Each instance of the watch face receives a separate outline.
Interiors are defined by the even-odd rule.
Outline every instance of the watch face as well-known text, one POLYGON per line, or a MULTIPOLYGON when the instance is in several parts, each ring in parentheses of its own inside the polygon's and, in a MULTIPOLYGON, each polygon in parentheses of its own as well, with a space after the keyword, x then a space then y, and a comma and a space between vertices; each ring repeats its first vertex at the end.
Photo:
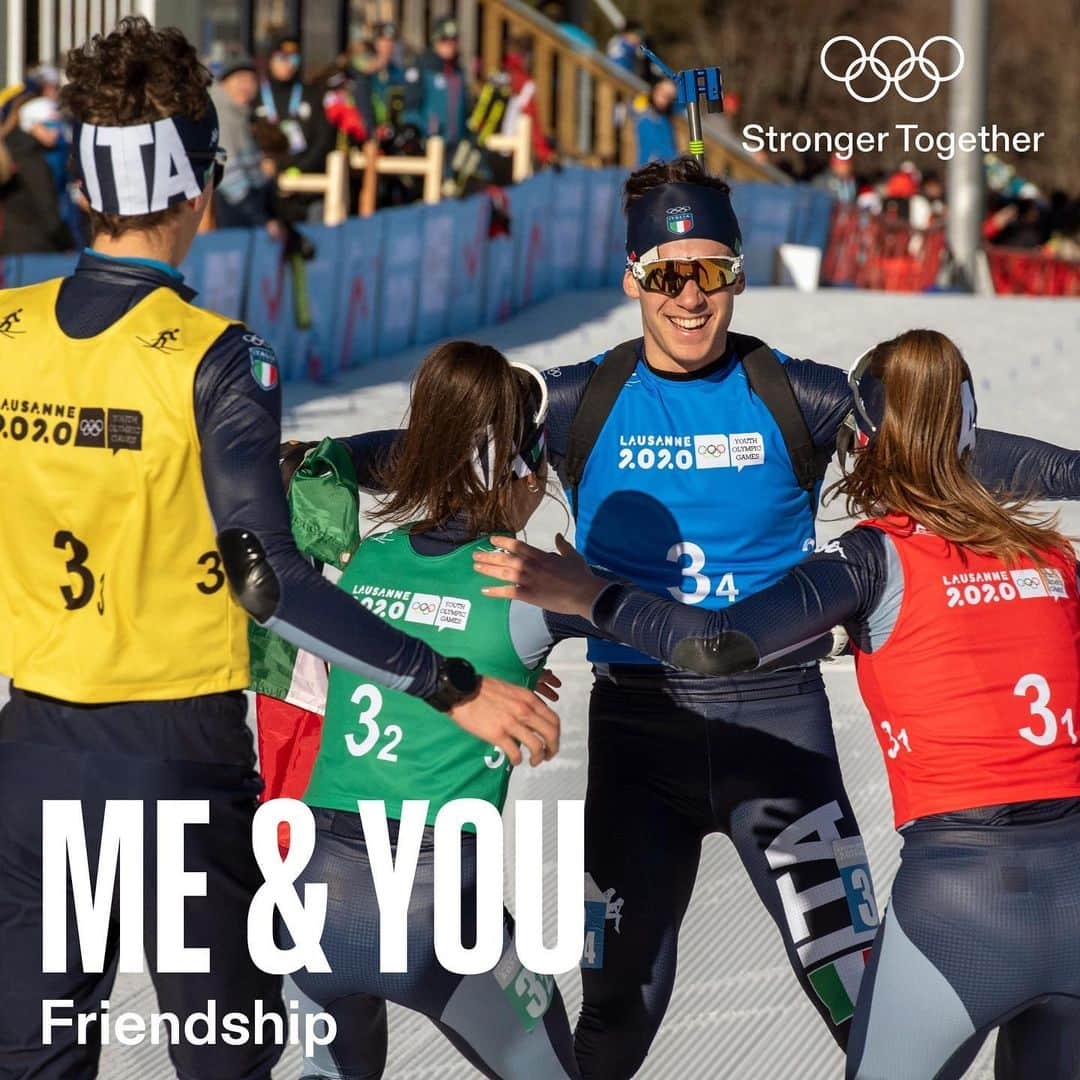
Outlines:
POLYGON ((478 680, 474 667, 467 661, 460 658, 448 658, 445 668, 446 679, 456 692, 463 694, 471 694, 476 688, 478 680))

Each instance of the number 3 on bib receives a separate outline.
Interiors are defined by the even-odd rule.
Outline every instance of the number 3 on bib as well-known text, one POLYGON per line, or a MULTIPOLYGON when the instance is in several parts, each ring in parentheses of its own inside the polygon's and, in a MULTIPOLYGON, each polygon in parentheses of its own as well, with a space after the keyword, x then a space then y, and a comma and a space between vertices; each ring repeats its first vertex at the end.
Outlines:
MULTIPOLYGON (((1043 730, 1037 733, 1031 725, 1019 729, 1020 736, 1034 745, 1041 747, 1053 745, 1057 741, 1059 720, 1049 707, 1051 692, 1046 678, 1039 674, 1027 674, 1019 679, 1012 692, 1015 696, 1026 698, 1029 690, 1035 690, 1035 698, 1028 703, 1031 716, 1037 717, 1043 721, 1043 730)), ((1072 708, 1067 708, 1060 718, 1060 723, 1065 729, 1072 744, 1076 744, 1078 740, 1074 728, 1072 708)))
POLYGON ((698 604, 710 595, 716 595, 734 604, 741 591, 736 587, 733 572, 727 572, 722 575, 714 590, 712 580, 709 576, 699 572, 704 568, 706 561, 705 553, 699 545, 688 541, 680 541, 669 548, 666 558, 670 562, 679 563, 683 558, 690 561, 681 567, 684 581, 680 586, 669 586, 668 591, 678 601, 690 604, 698 604), (692 583, 692 591, 684 587, 687 579, 692 583))
POLYGON ((345 735, 346 746, 350 754, 357 757, 364 756, 373 749, 381 736, 385 736, 387 740, 377 754, 379 760, 394 762, 398 760, 396 749, 402 738, 402 728, 394 723, 381 730, 376 719, 383 706, 383 697, 378 687, 372 684, 363 684, 355 688, 350 701, 358 705, 367 700, 367 706, 361 709, 356 721, 364 730, 363 737, 359 739, 351 733, 345 735))

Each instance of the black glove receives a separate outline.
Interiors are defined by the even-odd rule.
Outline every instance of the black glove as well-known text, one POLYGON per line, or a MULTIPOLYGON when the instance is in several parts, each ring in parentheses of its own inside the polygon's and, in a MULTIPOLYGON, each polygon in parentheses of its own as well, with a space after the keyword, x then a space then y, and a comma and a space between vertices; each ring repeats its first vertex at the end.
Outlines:
POLYGON ((284 487, 287 491, 296 472, 310 451, 320 444, 316 441, 305 441, 289 440, 281 444, 279 452, 279 463, 284 487))

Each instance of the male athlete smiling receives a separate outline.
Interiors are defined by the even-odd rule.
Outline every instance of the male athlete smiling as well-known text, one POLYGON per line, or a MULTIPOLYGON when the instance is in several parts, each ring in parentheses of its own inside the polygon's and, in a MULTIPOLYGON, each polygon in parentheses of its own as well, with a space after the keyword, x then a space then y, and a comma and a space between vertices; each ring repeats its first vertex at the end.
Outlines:
MULTIPOLYGON (((641 307, 643 336, 592 360, 549 370, 548 451, 575 513, 577 548, 592 562, 653 592, 716 609, 771 586, 813 546, 819 485, 853 401, 844 370, 810 361, 789 359, 747 335, 729 331, 735 296, 742 292, 741 237, 726 184, 689 159, 647 165, 626 181, 628 267, 622 287, 641 307)), ((821 675, 804 653, 785 656, 786 670, 710 678, 676 671, 624 646, 593 640, 588 648, 597 676, 591 699, 586 827, 587 899, 605 898, 597 922, 588 921, 583 969, 583 1001, 575 1047, 582 1074, 588 1079, 631 1077, 640 1066, 663 1018, 674 982, 678 932, 692 893, 703 836, 720 830, 731 838, 763 902, 779 928, 796 976, 841 1046, 847 1042, 852 1012, 829 987, 856 987, 878 921, 856 822, 844 790, 821 675)), ((973 470, 990 489, 1062 499, 1080 495, 1080 455, 1018 436, 982 430, 976 440, 973 470)), ((347 438, 362 484, 374 484, 372 468, 397 433, 381 432, 347 438)))
MULTIPOLYGON (((853 401, 843 370, 778 354, 750 336, 729 331, 736 296, 744 290, 741 237, 726 185, 686 158, 637 170, 626 182, 628 264, 622 288, 640 304, 643 336, 592 360, 544 372, 550 387, 548 450, 575 510, 577 547, 588 560, 659 594, 717 609, 771 585, 813 545, 819 485, 853 401)), ((678 672, 626 647, 595 640, 588 645, 597 676, 591 700, 585 866, 597 892, 616 904, 622 918, 604 920, 602 952, 587 940, 576 1050, 583 1077, 624 1078, 638 1071, 663 1017, 674 982, 678 933, 693 888, 703 836, 719 830, 731 837, 763 902, 779 928, 796 976, 839 1043, 846 1044, 852 1015, 827 993, 834 975, 856 984, 877 923, 873 895, 855 888, 851 865, 865 863, 858 827, 842 784, 821 675, 814 664, 758 673, 716 679, 678 672)), ((989 487, 1065 499, 1080 495, 1080 455, 1016 436, 982 430, 977 437, 975 470, 989 487)))
MULTIPOLYGON (((744 291, 745 278, 739 275, 735 284, 711 293, 705 293, 691 277, 675 296, 644 289, 636 275, 628 271, 624 278, 624 290, 628 296, 640 301, 646 354, 653 368, 676 372, 693 372, 724 351, 726 334, 734 312, 734 297, 744 291)), ((697 237, 664 242, 657 250, 665 260, 693 260, 711 257, 719 257, 734 260, 738 255, 727 244, 714 240, 697 237)))

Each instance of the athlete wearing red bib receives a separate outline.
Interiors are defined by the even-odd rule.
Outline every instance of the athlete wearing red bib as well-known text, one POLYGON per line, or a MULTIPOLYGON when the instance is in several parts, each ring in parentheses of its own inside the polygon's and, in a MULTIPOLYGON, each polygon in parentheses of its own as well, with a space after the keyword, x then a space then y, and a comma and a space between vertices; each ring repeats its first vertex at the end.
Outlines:
POLYGON ((1073 716, 1080 708, 1077 649, 1080 626, 1075 567, 1058 552, 1045 552, 1042 568, 1029 559, 1010 568, 997 558, 958 547, 901 518, 887 517, 862 523, 888 534, 898 556, 904 584, 903 601, 887 643, 871 652, 854 647, 860 689, 881 744, 892 793, 897 828, 916 817, 1000 803, 1080 795, 1080 754, 1073 716))

